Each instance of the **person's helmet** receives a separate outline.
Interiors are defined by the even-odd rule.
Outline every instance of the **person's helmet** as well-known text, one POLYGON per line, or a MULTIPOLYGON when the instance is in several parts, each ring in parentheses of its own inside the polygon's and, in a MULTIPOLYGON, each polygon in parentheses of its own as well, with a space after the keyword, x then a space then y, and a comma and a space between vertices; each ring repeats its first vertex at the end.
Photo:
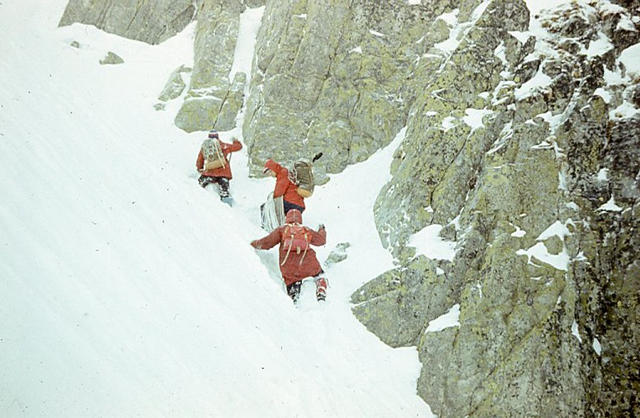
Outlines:
POLYGON ((218 132, 214 130, 210 130, 208 134, 209 139, 210 138, 214 138, 219 139, 219 137, 218 132))

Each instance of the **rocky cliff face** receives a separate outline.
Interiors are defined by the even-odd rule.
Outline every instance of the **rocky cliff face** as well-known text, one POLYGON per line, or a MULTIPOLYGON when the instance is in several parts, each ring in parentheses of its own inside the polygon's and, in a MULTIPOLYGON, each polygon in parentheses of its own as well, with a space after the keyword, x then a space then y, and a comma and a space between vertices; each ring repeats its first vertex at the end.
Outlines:
POLYGON ((188 132, 211 129, 228 130, 235 126, 235 120, 244 102, 244 93, 248 75, 242 72, 237 72, 232 79, 229 78, 238 36, 240 14, 248 7, 254 8, 264 5, 264 0, 201 0, 197 15, 197 25, 194 46, 194 65, 189 88, 182 106, 175 119, 176 125, 188 132))
POLYGON ((398 269, 381 276, 354 294, 354 312, 366 326, 392 346, 417 345, 424 366, 418 384, 418 392, 440 416, 630 416, 639 413, 638 294, 640 287, 640 236, 637 232, 640 189, 640 122, 638 96, 639 74, 626 71, 623 51, 640 40, 637 6, 625 8, 603 1, 584 6, 571 4, 540 17, 544 29, 536 39, 527 32, 528 15, 523 3, 516 1, 496 1, 480 4, 463 30, 458 46, 429 79, 409 113, 407 136, 392 167, 393 179, 380 194, 375 209, 380 236, 402 263, 398 269), (441 238, 457 242, 454 260, 431 260, 417 255, 408 237, 432 223, 442 225, 441 238), (459 324, 432 333, 428 322, 446 313, 455 304, 459 304, 459 324))
MULTIPOLYGON (((367 158, 406 126, 406 136, 390 167, 392 178, 377 198, 375 214, 381 241, 397 258, 398 267, 374 279, 353 294, 354 314, 388 345, 417 346, 423 366, 417 390, 439 416, 630 416, 640 414, 639 304, 640 278, 640 113, 640 69, 629 58, 640 40, 640 2, 636 0, 570 2, 554 11, 543 11, 532 27, 530 12, 522 0, 407 1, 325 0, 206 0, 174 2, 171 14, 163 6, 112 0, 107 6, 71 0, 62 22, 80 20, 131 37, 145 31, 151 43, 177 28, 185 10, 196 16, 195 61, 184 103, 175 123, 187 131, 231 128, 242 105, 246 105, 243 130, 255 174, 268 156, 285 162, 322 151, 326 154, 315 166, 319 178, 367 158), (241 12, 265 5, 247 97, 243 96, 248 75, 241 73, 229 80, 241 12), (455 257, 420 252, 414 233, 437 226, 439 238, 455 249, 455 257), (112 29, 125 10, 138 10, 118 29, 112 29), (456 319, 445 327, 436 325, 443 316, 456 319)), ((177 69, 162 97, 172 101, 186 88, 177 69)))
POLYGON ((409 108, 417 93, 415 88, 429 73, 429 58, 423 66, 420 61, 432 44, 447 37, 447 29, 440 24, 436 33, 427 32, 424 26, 438 14, 451 9, 447 1, 434 2, 432 7, 411 7, 402 1, 374 2, 361 0, 349 1, 328 1, 287 0, 280 2, 268 2, 256 50, 254 74, 244 127, 245 137, 249 143, 252 160, 257 166, 269 156, 282 160, 312 155, 319 151, 326 153, 317 168, 331 172, 341 171, 347 164, 364 160, 376 150, 388 143, 405 124, 409 108))

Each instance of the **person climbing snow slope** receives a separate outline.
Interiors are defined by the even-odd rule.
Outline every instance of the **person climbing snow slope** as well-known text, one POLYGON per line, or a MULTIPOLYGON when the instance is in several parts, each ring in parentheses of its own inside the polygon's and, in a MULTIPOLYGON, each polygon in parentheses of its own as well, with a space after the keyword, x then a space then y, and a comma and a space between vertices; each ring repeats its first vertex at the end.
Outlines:
POLYGON ((301 282, 308 277, 313 277, 316 284, 316 295, 318 302, 326 299, 327 280, 321 275, 325 274, 318 261, 314 250, 310 248, 311 245, 318 246, 324 245, 326 241, 326 232, 324 225, 320 225, 317 231, 302 225, 302 216, 300 210, 292 209, 286 214, 286 223, 279 227, 263 238, 252 241, 251 244, 254 248, 267 250, 279 244, 279 260, 280 270, 289 295, 295 303, 298 299, 301 287, 301 282))
POLYGON ((201 175, 197 182, 204 188, 210 184, 218 184, 220 198, 223 200, 230 198, 229 189, 229 182, 232 178, 230 163, 230 153, 242 150, 242 145, 235 137, 232 144, 221 141, 217 132, 213 130, 209 132, 208 137, 202 144, 196 162, 196 168, 201 175))
POLYGON ((277 178, 273 194, 273 198, 276 199, 282 196, 285 216, 291 209, 296 209, 300 211, 300 213, 304 212, 305 208, 304 198, 297 192, 298 185, 291 181, 289 174, 289 170, 271 159, 268 159, 265 163, 264 173, 277 178))

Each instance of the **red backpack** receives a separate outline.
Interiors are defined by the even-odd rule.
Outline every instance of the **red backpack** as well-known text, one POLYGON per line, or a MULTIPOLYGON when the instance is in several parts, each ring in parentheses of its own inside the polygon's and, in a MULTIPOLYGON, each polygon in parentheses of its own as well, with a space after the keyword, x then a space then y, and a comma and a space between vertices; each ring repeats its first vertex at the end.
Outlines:
POLYGON ((287 260, 289 255, 292 250, 297 254, 304 253, 299 263, 301 265, 304 258, 309 247, 310 236, 305 227, 299 224, 286 224, 284 230, 281 243, 287 252, 285 257, 281 264, 282 266, 287 260))

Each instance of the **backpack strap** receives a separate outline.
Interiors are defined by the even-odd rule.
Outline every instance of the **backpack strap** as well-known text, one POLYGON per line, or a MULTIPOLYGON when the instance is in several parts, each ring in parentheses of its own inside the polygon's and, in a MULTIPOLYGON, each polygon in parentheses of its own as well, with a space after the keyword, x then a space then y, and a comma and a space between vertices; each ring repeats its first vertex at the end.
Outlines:
POLYGON ((307 251, 309 247, 309 243, 308 234, 306 230, 304 235, 306 244, 304 252, 299 264, 301 266, 304 259, 306 255, 307 251))
POLYGON ((219 160, 221 161, 223 169, 226 165, 226 160, 224 156, 224 154, 222 150, 222 144, 221 144, 219 139, 216 139, 217 143, 217 145, 215 148, 216 154, 219 160))
MULTIPOLYGON (((286 262, 290 253, 291 249, 291 245, 290 245, 285 256, 285 257, 281 263, 280 266, 283 266, 286 262)), ((286 224, 284 234, 285 238, 290 228, 290 225, 292 224, 286 224)), ((293 234, 291 234, 291 238, 293 241, 293 234)))

